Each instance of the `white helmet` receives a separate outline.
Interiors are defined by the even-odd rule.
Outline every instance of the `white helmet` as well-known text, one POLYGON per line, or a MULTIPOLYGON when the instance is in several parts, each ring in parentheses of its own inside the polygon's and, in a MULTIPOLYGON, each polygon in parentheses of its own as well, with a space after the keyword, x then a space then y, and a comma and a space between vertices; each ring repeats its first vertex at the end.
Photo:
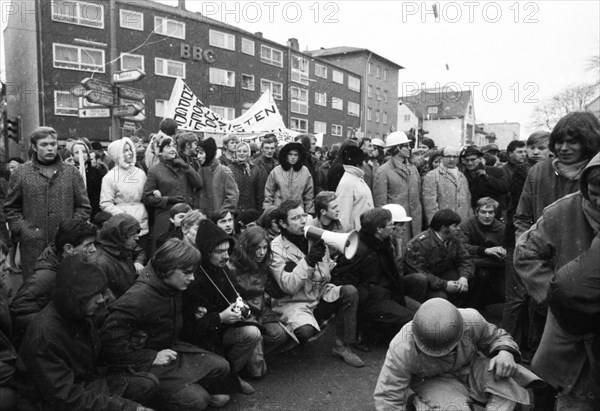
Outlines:
POLYGON ((405 209, 400 205, 396 204, 387 204, 382 207, 382 208, 390 211, 392 215, 392 222, 396 223, 397 222, 407 222, 412 221, 412 217, 407 216, 405 209))
POLYGON ((373 138, 371 142, 373 146, 381 147, 384 148, 385 146, 385 142, 382 140, 378 138, 373 138))
POLYGON ((393 132, 387 136, 386 141, 386 148, 390 148, 399 145, 411 142, 408 137, 404 132, 396 131, 397 132, 393 132))

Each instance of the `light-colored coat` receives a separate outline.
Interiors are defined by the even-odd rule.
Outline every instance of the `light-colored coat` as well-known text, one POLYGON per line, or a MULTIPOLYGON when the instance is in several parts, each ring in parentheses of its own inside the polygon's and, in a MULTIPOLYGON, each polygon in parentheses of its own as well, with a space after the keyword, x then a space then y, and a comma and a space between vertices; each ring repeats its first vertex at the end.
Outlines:
MULTIPOLYGON (((517 359, 520 355, 518 346, 507 332, 488 322, 474 309, 459 309, 464 321, 463 335, 456 349, 446 356, 436 357, 429 356, 417 350, 412 330, 413 322, 406 324, 390 343, 386 358, 380 373, 374 393, 375 407, 378 411, 403 411, 407 409, 407 398, 410 392, 411 383, 417 383, 425 379, 443 375, 450 378, 468 379, 470 364, 479 358, 477 352, 481 352, 488 357, 493 357, 499 350, 506 350, 512 353, 517 359)), ((528 382, 536 379, 535 375, 520 366, 514 378, 528 382)), ((526 389, 513 385, 514 390, 513 394, 515 399, 523 399, 528 398, 526 389)))
POLYGON ((423 203, 427 220, 429 223, 437 211, 444 209, 450 209, 454 211, 464 220, 473 215, 471 207, 471 197, 467 180, 463 173, 459 171, 457 180, 442 163, 440 166, 426 174, 423 183, 423 203))
POLYGON ((336 194, 339 204, 339 220, 343 228, 343 232, 348 232, 354 230, 360 230, 361 226, 360 221, 360 215, 367 210, 374 208, 374 204, 371 191, 364 179, 364 171, 354 166, 344 165, 345 172, 336 190, 336 194))
POLYGON ((375 179, 373 193, 375 207, 381 207, 387 204, 399 204, 404 208, 408 216, 412 217, 411 226, 412 232, 409 239, 418 234, 422 231, 422 208, 420 196, 421 196, 421 180, 417 168, 410 163, 400 165, 391 157, 387 162, 378 168, 375 174, 375 179))
POLYGON ((271 242, 272 258, 270 266, 271 271, 280 288, 288 295, 279 299, 272 299, 272 310, 282 315, 282 320, 288 323, 293 330, 304 325, 310 325, 320 331, 318 324, 312 312, 322 298, 330 302, 339 299, 339 288, 330 283, 331 279, 330 271, 336 264, 331 260, 328 250, 322 262, 317 263, 315 267, 310 267, 304 258, 305 254, 295 245, 280 234, 271 242), (285 270, 286 265, 289 261, 296 265, 291 272, 285 270))
MULTIPOLYGON (((102 186, 100 196, 100 206, 103 211, 108 212, 114 215, 121 213, 125 213, 130 215, 137 219, 140 224, 141 229, 140 236, 148 234, 149 230, 148 217, 148 213, 142 201, 144 187, 146 180, 146 175, 143 170, 135 167, 134 163, 126 163, 124 159, 123 148, 128 143, 135 154, 135 147, 129 138, 125 137, 111 143, 108 149, 109 156, 114 160, 115 166, 102 178, 102 186)), ((135 156, 133 159, 135 163, 135 156)))
POLYGON ((265 187, 263 209, 265 209, 270 206, 278 206, 286 200, 297 200, 302 202, 306 212, 310 213, 314 213, 314 192, 313 179, 307 167, 303 166, 299 171, 294 171, 292 167, 286 172, 280 164, 269 173, 265 187))

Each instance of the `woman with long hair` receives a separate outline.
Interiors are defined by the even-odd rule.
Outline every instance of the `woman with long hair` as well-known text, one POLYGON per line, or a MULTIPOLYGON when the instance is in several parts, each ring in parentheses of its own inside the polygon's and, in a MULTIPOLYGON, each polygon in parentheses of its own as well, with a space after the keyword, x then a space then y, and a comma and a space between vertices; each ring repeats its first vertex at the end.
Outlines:
MULTIPOLYGON (((262 335, 265 351, 269 352, 287 342, 293 335, 279 319, 279 315, 272 311, 265 300, 265 289, 269 287, 272 278, 269 267, 271 259, 271 251, 266 231, 260 227, 253 227, 245 230, 238 238, 229 263, 228 263, 231 275, 231 279, 243 300, 248 304, 252 316, 263 326, 262 335)), ((266 371, 266 365, 262 354, 258 348, 246 367, 246 372, 255 377, 261 377, 266 371)))

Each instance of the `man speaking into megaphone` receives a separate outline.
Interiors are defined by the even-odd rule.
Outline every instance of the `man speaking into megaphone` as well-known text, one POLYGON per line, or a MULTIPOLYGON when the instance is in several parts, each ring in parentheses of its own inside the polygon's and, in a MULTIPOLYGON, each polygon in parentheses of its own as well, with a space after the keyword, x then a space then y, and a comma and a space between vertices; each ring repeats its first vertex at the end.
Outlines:
POLYGON ((336 313, 336 342, 331 353, 354 367, 361 367, 365 364, 350 348, 356 341, 356 316, 358 305, 358 291, 353 285, 343 285, 337 286, 331 283, 331 269, 336 265, 330 258, 328 249, 322 239, 318 240, 309 248, 309 241, 305 238, 304 233, 309 217, 305 212, 301 203, 294 200, 285 200, 274 213, 282 233, 271 242, 272 255, 271 270, 276 281, 283 293, 272 301, 272 309, 282 315, 282 320, 290 325, 301 344, 307 343, 321 331, 319 323, 336 313))

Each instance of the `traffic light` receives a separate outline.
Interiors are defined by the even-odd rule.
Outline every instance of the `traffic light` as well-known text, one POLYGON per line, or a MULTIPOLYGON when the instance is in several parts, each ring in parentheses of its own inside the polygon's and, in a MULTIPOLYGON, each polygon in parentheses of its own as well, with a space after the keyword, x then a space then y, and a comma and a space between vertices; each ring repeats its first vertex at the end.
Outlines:
POLYGON ((7 119, 6 125, 7 123, 6 131, 8 138, 13 140, 17 143, 18 143, 21 137, 21 119, 20 117, 16 117, 11 119, 7 119))

